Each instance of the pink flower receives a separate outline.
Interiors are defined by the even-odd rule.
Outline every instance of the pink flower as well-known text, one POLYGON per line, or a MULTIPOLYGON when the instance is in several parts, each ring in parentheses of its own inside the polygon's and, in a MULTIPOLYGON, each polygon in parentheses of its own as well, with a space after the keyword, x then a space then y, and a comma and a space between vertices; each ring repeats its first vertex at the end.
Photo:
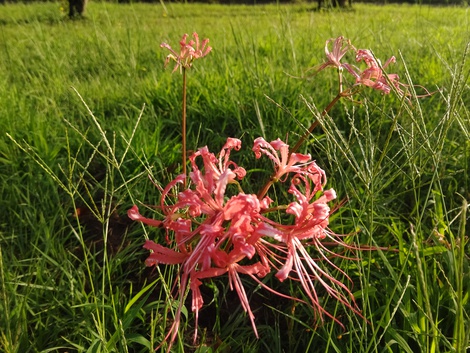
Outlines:
MULTIPOLYGON (((265 218, 256 231, 263 237, 258 247, 258 253, 271 257, 270 263, 277 268, 276 277, 281 281, 291 278, 299 281, 303 288, 306 295, 322 319, 324 314, 337 321, 335 317, 323 308, 318 297, 316 286, 320 284, 329 294, 355 312, 359 313, 350 290, 346 285, 332 276, 329 271, 324 268, 325 263, 333 270, 337 270, 347 279, 347 275, 331 261, 331 257, 338 256, 326 248, 321 242, 327 238, 334 239, 335 244, 346 248, 350 248, 336 236, 331 234, 328 230, 329 218, 331 212, 328 203, 336 198, 336 194, 333 189, 325 190, 326 178, 325 172, 310 160, 310 156, 303 155, 301 159, 302 165, 297 165, 289 159, 288 146, 279 140, 269 145, 263 139, 256 139, 254 152, 264 153, 276 163, 276 176, 291 173, 289 193, 295 197, 296 201, 291 202, 287 207, 285 212, 294 216, 293 224, 285 224, 265 218), (307 249, 313 247, 320 256, 319 259, 313 259, 307 249), (279 244, 266 241, 263 238, 271 238, 279 244), (280 158, 275 151, 280 153, 280 158)), ((296 155, 291 158, 296 161, 296 155)))
POLYGON ((361 49, 357 51, 356 57, 356 61, 364 61, 367 66, 368 67, 359 74, 352 72, 356 79, 356 85, 364 85, 383 92, 385 94, 390 94, 393 85, 401 97, 405 94, 400 86, 406 86, 403 84, 399 83, 399 78, 397 74, 385 74, 384 70, 388 67, 390 63, 395 63, 396 61, 395 57, 393 56, 387 60, 382 67, 380 63, 369 50, 361 49))
POLYGON ((326 236, 326 231, 330 210, 327 203, 336 198, 336 192, 332 189, 323 192, 323 185, 325 174, 316 164, 312 163, 309 167, 308 171, 303 174, 297 174, 293 178, 288 192, 294 195, 297 201, 291 202, 286 209, 286 213, 294 215, 294 221, 292 225, 278 223, 267 219, 266 223, 273 227, 270 236, 279 242, 287 245, 287 256, 285 264, 276 275, 281 281, 285 280, 292 269, 293 261, 296 256, 296 251, 301 241, 313 239, 323 240, 326 236), (318 194, 324 192, 322 196, 318 197, 318 194))
POLYGON ((304 169, 304 164, 310 161, 311 157, 308 155, 297 153, 289 154, 289 146, 279 139, 268 143, 261 137, 258 137, 254 142, 253 150, 257 159, 263 154, 267 156, 275 163, 275 173, 272 178, 276 181, 280 180, 282 176, 291 173, 301 173, 304 169))
POLYGON ((182 68, 189 69, 192 65, 193 61, 199 58, 206 56, 212 49, 208 44, 210 39, 205 39, 200 43, 198 34, 195 31, 193 34, 194 40, 190 40, 190 41, 186 43, 188 35, 184 34, 180 42, 180 53, 178 54, 170 45, 166 43, 162 43, 160 46, 163 48, 167 48, 170 52, 165 61, 165 67, 169 64, 170 60, 177 62, 172 72, 175 72, 178 68, 182 68))
POLYGON ((345 39, 342 35, 336 39, 332 38, 326 41, 325 46, 325 53, 328 60, 326 62, 315 68, 317 72, 322 70, 328 67, 336 67, 337 69, 348 68, 350 64, 342 63, 341 62, 342 59, 347 52, 351 50, 355 50, 354 46, 351 44, 350 40, 345 39), (330 52, 328 47, 330 42, 334 41, 333 50, 330 52))
POLYGON ((203 299, 199 289, 202 279, 228 273, 230 287, 236 290, 244 309, 248 313, 255 332, 254 316, 250 308, 246 294, 238 273, 262 277, 269 273, 269 268, 255 260, 251 264, 239 265, 240 261, 254 258, 256 251, 256 244, 260 237, 255 231, 262 218, 260 214, 261 206, 269 204, 269 200, 260 201, 255 195, 249 195, 241 192, 229 198, 226 194, 228 184, 235 183, 246 175, 246 171, 229 159, 232 149, 239 150, 242 141, 229 137, 217 157, 205 147, 201 148, 190 157, 191 167, 190 177, 191 181, 190 187, 178 193, 176 201, 172 204, 166 200, 171 190, 178 184, 183 184, 185 176, 181 175, 167 185, 163 191, 160 208, 165 216, 162 222, 141 216, 136 205, 127 212, 130 218, 151 226, 164 227, 168 233, 169 248, 148 240, 144 247, 152 251, 146 262, 148 266, 162 264, 181 264, 181 273, 179 281, 179 289, 177 295, 180 303, 176 311, 174 322, 166 338, 170 347, 175 338, 179 328, 181 312, 188 286, 192 294, 192 308, 196 318, 195 339, 197 335, 198 313, 203 304, 203 299), (201 163, 203 168, 198 167, 201 163))
MULTIPOLYGON (((324 190, 326 179, 325 173, 308 155, 289 153, 289 146, 279 139, 268 143, 262 138, 255 139, 253 150, 258 159, 264 154, 273 161, 275 171, 273 179, 285 183, 290 182, 289 192, 295 199, 287 205, 277 205, 279 211, 291 216, 292 222, 287 224, 272 220, 267 216, 272 200, 267 196, 259 197, 253 194, 245 194, 240 187, 228 189, 228 185, 237 183, 245 177, 246 171, 230 160, 231 151, 241 149, 241 140, 229 138, 217 157, 205 147, 201 148, 190 157, 191 167, 189 187, 179 192, 174 203, 169 200, 170 191, 185 181, 186 176, 180 175, 163 189, 160 209, 165 218, 161 221, 144 217, 139 212, 137 206, 133 206, 128 212, 130 218, 148 225, 166 229, 168 247, 148 240, 143 247, 152 251, 146 261, 147 266, 162 264, 179 264, 181 270, 178 282, 179 288, 176 294, 179 302, 172 325, 165 339, 171 348, 179 329, 183 306, 188 289, 192 296, 191 308, 195 315, 195 326, 194 339, 197 339, 198 314, 204 303, 200 288, 202 280, 227 274, 230 288, 237 292, 241 304, 250 319, 254 332, 258 336, 253 314, 240 275, 247 275, 264 288, 276 294, 294 300, 303 301, 277 292, 266 285, 260 280, 274 268, 278 279, 282 281, 291 278, 298 280, 321 317, 325 314, 336 319, 320 305, 315 286, 318 282, 335 298, 358 312, 348 301, 354 300, 347 286, 330 275, 319 263, 320 259, 334 269, 339 270, 329 259, 334 255, 320 242, 327 237, 334 239, 327 230, 331 211, 327 203, 336 198, 334 189, 324 190), (306 249, 313 246, 321 256, 314 260, 306 249), (236 190, 233 195, 228 194, 227 190, 236 190)), ((337 244, 342 245, 341 240, 336 240, 337 244)))
POLYGON ((234 162, 230 161, 230 156, 231 150, 240 150, 241 146, 241 140, 233 138, 228 138, 221 150, 218 158, 210 152, 207 147, 200 148, 199 150, 190 157, 191 164, 194 175, 192 173, 191 178, 198 180, 202 175, 195 161, 197 157, 202 157, 205 172, 204 183, 208 186, 221 178, 228 177, 227 182, 232 183, 237 177, 240 181, 246 175, 246 171, 242 168, 237 166, 234 162))
MULTIPOLYGON (((352 88, 360 86, 365 86, 380 91, 385 94, 389 94, 394 89, 400 97, 405 97, 408 101, 409 95, 406 91, 407 85, 400 82, 398 74, 388 74, 384 71, 391 63, 395 63, 396 60, 394 56, 388 59, 382 67, 379 60, 375 58, 371 51, 366 49, 357 49, 352 45, 350 41, 341 36, 327 40, 325 46, 325 53, 328 61, 312 69, 318 72, 328 67, 334 67, 340 70, 339 77, 339 85, 341 96, 349 96, 353 94, 352 88), (341 62, 343 58, 350 50, 354 52, 356 56, 356 62, 365 62, 366 68, 362 71, 354 65, 341 62), (343 69, 354 77, 355 83, 349 90, 343 91, 342 72, 343 69), (334 41, 332 52, 329 49, 329 44, 334 41)), ((424 97, 433 94, 423 87, 419 86, 424 90, 425 94, 416 97, 424 97)))
MULTIPOLYGON (((354 86, 366 86, 382 92, 384 94, 389 94, 393 89, 401 97, 403 97, 409 101, 410 94, 406 90, 410 86, 399 81, 399 76, 396 74, 387 74, 385 71, 391 63, 395 63, 397 59, 393 56, 388 59, 382 67, 379 59, 376 59, 370 50, 361 49, 356 52, 356 61, 363 61, 367 67, 362 71, 350 65, 348 71, 354 76, 356 81, 354 86)), ((427 89, 421 86, 414 86, 424 89, 425 94, 415 96, 420 98, 432 95, 427 89)))
POLYGON ((349 50, 356 51, 355 47, 351 43, 349 39, 346 39, 342 36, 341 36, 337 38, 332 38, 326 41, 325 46, 325 54, 327 58, 327 61, 319 65, 309 69, 307 71, 313 70, 315 74, 329 67, 333 67, 337 69, 339 74, 340 86, 340 91, 342 91, 342 72, 344 68, 349 72, 354 71, 354 67, 347 63, 340 62, 349 50), (329 49, 329 44, 334 41, 333 48, 331 53, 329 49))

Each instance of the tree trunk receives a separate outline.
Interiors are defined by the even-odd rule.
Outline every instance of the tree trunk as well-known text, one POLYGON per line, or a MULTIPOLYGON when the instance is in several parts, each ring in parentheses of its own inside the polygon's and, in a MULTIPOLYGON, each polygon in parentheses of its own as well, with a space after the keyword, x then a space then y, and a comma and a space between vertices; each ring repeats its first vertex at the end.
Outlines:
POLYGON ((86 6, 87 0, 69 0, 69 17, 82 16, 84 13, 86 6))

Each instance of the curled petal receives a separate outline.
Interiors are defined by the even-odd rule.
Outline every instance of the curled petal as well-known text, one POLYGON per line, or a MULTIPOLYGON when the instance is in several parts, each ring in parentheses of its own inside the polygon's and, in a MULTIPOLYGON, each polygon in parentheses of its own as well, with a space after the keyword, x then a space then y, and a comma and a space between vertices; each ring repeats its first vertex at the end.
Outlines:
POLYGON ((210 211, 205 203, 201 201, 200 195, 199 195, 192 190, 188 189, 183 191, 178 194, 178 203, 175 205, 180 208, 188 207, 188 212, 191 217, 199 217, 203 213, 207 214, 210 211))
POLYGON ((249 194, 241 194, 234 196, 229 200, 225 206, 223 211, 225 220, 230 220, 238 217, 237 215, 247 214, 251 214, 255 215, 259 213, 260 209, 260 203, 258 199, 255 195, 249 194))
POLYGON ((186 175, 182 174, 180 174, 165 187, 162 193, 161 203, 161 207, 163 211, 164 210, 168 207, 165 206, 165 201, 166 197, 172 188, 176 186, 178 184, 183 184, 186 178, 186 175))
POLYGON ((356 53, 356 61, 358 62, 363 61, 367 66, 367 68, 373 68, 380 69, 381 65, 380 61, 376 58, 370 50, 366 49, 358 49, 356 53))
POLYGON ((268 143, 261 137, 258 137, 254 142, 253 151, 255 154, 256 158, 260 158, 263 153, 275 163, 276 172, 272 179, 279 180, 284 175, 288 173, 297 173, 302 172, 303 165, 311 160, 311 155, 296 153, 289 154, 289 146, 279 139, 268 143))
POLYGON ((166 265, 175 264, 182 264, 187 257, 187 255, 175 251, 167 248, 159 244, 154 243, 153 241, 147 240, 143 247, 148 250, 152 250, 153 251, 145 261, 146 265, 149 266, 160 264, 168 264, 166 265))
POLYGON ((235 166, 233 170, 239 179, 242 179, 246 174, 245 169, 237 166, 236 164, 229 160, 231 150, 233 149, 237 151, 241 150, 241 140, 234 138, 227 138, 227 140, 221 151, 219 155, 219 171, 223 172, 222 171, 227 169, 231 166, 235 166))
POLYGON ((395 63, 396 61, 396 60, 395 56, 390 57, 388 60, 387 60, 383 66, 383 68, 387 68, 387 66, 391 63, 395 63))
POLYGON ((171 54, 167 57, 165 63, 165 67, 171 59, 177 63, 173 71, 173 72, 182 67, 188 69, 191 67, 194 60, 205 56, 213 49, 208 45, 209 39, 204 39, 200 44, 197 32, 193 33, 194 40, 187 41, 188 35, 185 33, 179 43, 180 45, 180 52, 179 54, 166 43, 162 43, 160 46, 169 50, 170 50, 171 54))
POLYGON ((252 259, 256 252, 256 250, 254 246, 248 243, 247 243, 245 235, 236 235, 232 237, 234 244, 234 249, 232 252, 231 256, 231 260, 233 263, 241 261, 244 258, 252 259))
POLYGON ((325 69, 329 67, 340 69, 345 68, 349 70, 353 67, 345 63, 340 63, 345 54, 350 50, 355 50, 354 46, 351 44, 350 40, 346 39, 342 36, 341 37, 328 39, 325 44, 325 53, 327 61, 308 70, 314 70, 316 73, 325 69), (333 46, 331 52, 329 48, 331 42, 333 42, 333 46))
POLYGON ((326 41, 325 48, 325 53, 328 59, 329 66, 333 66, 339 68, 343 65, 340 62, 343 57, 350 49, 354 49, 349 40, 345 39, 345 38, 341 36, 336 39, 330 39, 326 41), (328 48, 329 43, 333 41, 334 40, 333 49, 331 53, 328 48))
POLYGON ((254 140, 253 152, 255 153, 255 157, 258 159, 264 154, 266 155, 277 164, 281 164, 277 157, 276 150, 266 141, 261 137, 259 137, 254 140))
POLYGON ((268 209, 273 201, 269 196, 265 196, 260 202, 260 208, 263 209, 268 209))
POLYGON ((127 214, 130 219, 141 222, 148 225, 156 227, 160 227, 163 223, 160 221, 144 217, 139 213, 139 210, 137 205, 133 205, 133 207, 132 208, 128 210, 127 214))
POLYGON ((326 199, 325 201, 328 202, 333 200, 337 198, 336 191, 332 188, 324 191, 324 195, 326 199))
POLYGON ((194 54, 195 58, 198 58, 206 56, 212 49, 211 47, 206 45, 209 43, 209 39, 204 39, 200 44, 198 35, 195 31, 193 34, 195 41, 196 46, 194 54))

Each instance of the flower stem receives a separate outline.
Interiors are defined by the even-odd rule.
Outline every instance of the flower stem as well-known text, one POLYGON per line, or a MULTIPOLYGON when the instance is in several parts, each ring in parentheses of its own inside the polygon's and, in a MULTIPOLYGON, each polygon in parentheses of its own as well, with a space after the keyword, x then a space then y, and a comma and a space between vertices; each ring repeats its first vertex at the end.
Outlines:
MULTIPOLYGON (((319 124, 319 120, 317 118, 312 124, 309 128, 296 144, 290 151, 290 154, 295 153, 305 141, 307 138, 319 124)), ((341 98, 346 95, 344 92, 340 92, 328 105, 321 113, 321 117, 324 117, 341 98)))
MULTIPOLYGON (((186 147, 186 134, 187 136, 186 127, 186 104, 187 106, 186 99, 186 69, 183 65, 182 69, 183 83, 182 91, 183 89, 182 96, 182 171, 185 176, 187 172, 186 162, 187 158, 186 153, 187 148, 186 147)), ((184 183, 184 188, 186 188, 186 177, 184 183)))
MULTIPOLYGON (((293 148, 291 148, 289 152, 289 157, 293 153, 295 153, 305 141, 308 137, 319 124, 319 120, 317 118, 312 124, 309 128, 296 144, 293 148)), ((341 90, 338 94, 328 105, 321 113, 321 117, 325 116, 341 98, 349 95, 349 89, 343 92, 341 90)), ((263 187, 257 195, 259 200, 262 200, 276 180, 273 174, 263 187)))
POLYGON ((274 178, 271 176, 269 180, 265 183, 263 187, 259 192, 257 196, 259 200, 262 200, 267 193, 269 189, 273 184, 274 182, 274 178))

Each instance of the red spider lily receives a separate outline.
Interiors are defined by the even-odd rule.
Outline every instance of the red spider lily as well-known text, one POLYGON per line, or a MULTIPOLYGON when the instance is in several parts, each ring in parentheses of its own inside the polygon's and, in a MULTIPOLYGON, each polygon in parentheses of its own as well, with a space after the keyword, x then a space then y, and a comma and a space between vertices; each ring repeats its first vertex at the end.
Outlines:
MULTIPOLYGON (((248 275, 264 288, 278 295, 298 301, 302 300, 284 295, 268 287, 260 280, 274 268, 278 279, 296 278, 301 284, 308 297, 322 317, 323 313, 335 319, 320 304, 314 283, 320 283, 331 296, 358 312, 348 301, 355 301, 347 287, 319 265, 318 260, 324 260, 334 269, 339 270, 328 258, 333 254, 321 245, 321 240, 330 236, 327 229, 330 210, 327 203, 336 198, 335 190, 323 190, 326 183, 325 172, 312 161, 309 155, 289 153, 289 146, 279 139, 268 143, 260 137, 255 140, 253 150, 257 158, 266 155, 275 163, 274 180, 284 182, 290 182, 289 192, 296 200, 285 206, 276 205, 278 209, 293 217, 293 223, 283 224, 269 219, 267 215, 273 202, 268 196, 264 197, 244 193, 240 189, 230 196, 227 186, 245 178, 246 171, 230 160, 230 152, 241 148, 241 140, 229 138, 217 157, 205 147, 201 148, 189 158, 191 163, 190 186, 177 194, 176 200, 172 205, 167 200, 171 190, 179 184, 184 184, 185 176, 181 174, 163 190, 160 208, 165 216, 162 222, 147 218, 139 213, 137 206, 133 206, 128 212, 130 218, 151 226, 166 228, 169 248, 148 240, 143 247, 152 251, 146 262, 147 266, 162 264, 180 264, 179 290, 177 294, 179 302, 174 321, 166 338, 170 348, 176 337, 179 327, 182 308, 188 287, 192 294, 192 310, 195 315, 195 340, 197 336, 198 313, 204 303, 200 290, 201 280, 227 274, 230 288, 236 290, 242 306, 249 317, 256 336, 258 335, 251 307, 239 274, 248 275), (320 259, 313 259, 306 249, 313 245, 320 255, 320 259), (202 169, 197 165, 202 158, 202 169)), ((343 244, 337 239, 337 245, 343 244)))
MULTIPOLYGON (((356 76, 356 85, 364 85, 383 92, 385 94, 389 94, 393 87, 400 97, 404 97, 409 101, 409 94, 401 88, 407 88, 410 86, 399 81, 399 76, 396 74, 387 74, 383 71, 391 64, 396 62, 396 58, 393 56, 387 60, 383 66, 380 65, 380 61, 376 59, 370 51, 362 49, 364 50, 358 50, 356 56, 356 61, 364 61, 368 67, 359 74, 352 73, 356 76)), ((432 95, 427 89, 421 86, 415 86, 423 89, 426 93, 422 95, 416 97, 420 98, 432 95)))
MULTIPOLYGON (((394 56, 387 60, 383 66, 381 64, 379 60, 375 58, 371 51, 366 49, 357 49, 352 45, 350 41, 341 36, 327 40, 325 46, 325 52, 327 59, 325 63, 313 68, 316 73, 328 67, 335 67, 340 70, 339 79, 340 94, 343 96, 348 96, 352 94, 351 88, 361 86, 365 86, 380 91, 385 94, 389 94, 394 89, 400 97, 405 97, 408 101, 409 95, 406 91, 407 85, 399 81, 399 76, 396 74, 387 74, 384 70, 388 67, 390 63, 395 63, 396 60, 394 56), (363 71, 351 64, 340 62, 349 50, 355 53, 356 62, 363 62, 367 65, 363 71), (342 69, 347 69, 345 70, 355 78, 355 84, 348 90, 343 93, 342 82, 342 69), (329 51, 329 44, 334 41, 333 50, 329 51)), ((417 86, 424 89, 425 94, 417 96, 419 98, 431 95, 429 91, 423 87, 417 86)))
POLYGON ((387 60, 383 66, 381 66, 379 61, 374 57, 370 50, 361 49, 356 52, 356 61, 364 61, 368 67, 358 74, 353 70, 349 71, 356 77, 356 85, 364 85, 383 92, 385 94, 389 94, 392 89, 392 85, 394 86, 400 96, 404 96, 405 93, 400 86, 407 86, 399 82, 399 76, 396 74, 387 74, 383 71, 388 67, 390 63, 395 63, 396 61, 395 57, 393 56, 387 60))
MULTIPOLYGON (((288 163, 288 146, 275 141, 268 145, 261 139, 256 139, 254 148, 258 158, 261 151, 275 162, 276 176, 290 171, 293 175, 289 192, 298 200, 288 205, 285 212, 295 216, 293 224, 282 224, 266 219, 263 231, 264 236, 271 237, 285 246, 286 257, 276 276, 281 282, 289 277, 291 272, 295 272, 307 295, 320 314, 325 313, 329 316, 334 317, 323 309, 319 303, 315 289, 314 282, 320 282, 328 293, 348 306, 353 308, 349 302, 353 297, 348 288, 322 269, 306 250, 309 245, 314 245, 317 251, 322 254, 324 249, 318 245, 329 234, 326 230, 330 213, 327 203, 336 198, 336 194, 333 189, 323 190, 326 180, 325 172, 310 160, 310 156, 302 155, 300 159, 296 154, 292 154, 288 163), (276 150, 280 153, 281 158, 271 152, 276 150), (296 166, 296 161, 304 164, 296 166), (304 241, 311 240, 309 244, 304 241)), ((334 269, 338 269, 329 259, 328 262, 334 269)), ((338 245, 348 246, 338 241, 338 245)), ((327 259, 324 254, 321 259, 327 259)), ((269 243, 264 244, 269 247, 269 243)))
POLYGON ((295 153, 289 154, 289 146, 279 139, 276 140, 269 143, 265 141, 262 137, 258 137, 254 142, 253 150, 257 159, 263 154, 267 156, 275 163, 275 173, 272 178, 277 181, 281 179, 283 175, 290 173, 302 173, 303 168, 302 164, 310 161, 311 157, 310 155, 295 153))
POLYGON ((190 40, 190 41, 186 43, 188 35, 184 34, 180 42, 180 53, 178 54, 168 43, 163 43, 160 45, 162 48, 166 48, 172 53, 167 56, 165 63, 165 66, 167 66, 171 60, 177 62, 172 72, 174 72, 179 68, 184 68, 188 69, 191 67, 194 60, 206 56, 212 49, 208 44, 210 39, 205 39, 200 43, 198 34, 195 31, 193 34, 194 40, 190 40))
POLYGON ((279 140, 274 141, 269 144, 259 137, 255 142, 254 150, 258 159, 263 152, 275 163, 275 173, 273 179, 289 173, 292 175, 289 191, 297 200, 288 205, 285 212, 294 216, 296 220, 291 224, 284 224, 272 221, 266 218, 258 231, 266 238, 271 238, 277 241, 277 245, 263 240, 257 252, 267 254, 280 266, 275 276, 281 281, 292 278, 291 273, 300 281, 305 293, 322 318, 324 314, 338 321, 321 306, 315 287, 315 283, 320 283, 328 293, 355 312, 361 314, 354 303, 354 298, 347 286, 335 278, 319 264, 319 260, 326 262, 333 270, 337 270, 347 279, 346 274, 332 262, 329 257, 340 256, 330 251, 322 244, 322 240, 328 237, 335 240, 335 245, 347 248, 351 248, 338 237, 331 234, 327 229, 329 216, 331 212, 327 204, 337 197, 334 189, 324 190, 326 179, 325 172, 307 155, 292 154, 289 156, 288 146, 279 140), (306 248, 313 246, 320 255, 320 259, 313 259, 306 248), (285 254, 285 256, 278 256, 275 252, 285 254), (275 251, 267 250, 271 248, 275 251))
MULTIPOLYGON (((333 297, 355 312, 360 314, 354 303, 354 299, 348 287, 334 277, 320 265, 320 260, 327 263, 333 270, 338 270, 344 277, 348 279, 345 273, 332 262, 329 257, 339 256, 326 248, 321 242, 326 238, 334 237, 327 230, 330 209, 326 203, 336 198, 336 192, 332 189, 323 191, 322 181, 325 173, 312 162, 304 173, 295 175, 292 180, 289 192, 295 196, 298 201, 290 203, 285 212, 294 215, 295 221, 290 225, 267 221, 263 234, 267 237, 271 237, 284 246, 276 245, 277 250, 281 249, 286 255, 281 267, 275 275, 281 282, 292 277, 291 272, 300 281, 305 293, 322 319, 324 313, 336 321, 335 317, 325 310, 320 303, 315 286, 318 283, 333 297), (313 247, 320 255, 320 259, 313 259, 306 248, 313 247), (303 185, 303 192, 298 186, 303 185), (324 193, 319 198, 318 193, 324 193)), ((351 248, 339 239, 335 238, 336 245, 351 248)), ((270 247, 272 243, 265 243, 265 246, 270 247)))
POLYGON ((350 40, 346 39, 342 36, 336 38, 332 38, 326 41, 325 46, 325 54, 328 60, 324 63, 318 66, 313 68, 316 72, 318 72, 328 67, 334 67, 338 69, 342 69, 344 68, 349 69, 350 65, 346 63, 341 63, 342 59, 347 52, 351 50, 355 50, 354 46, 351 44, 350 40), (334 41, 333 48, 331 52, 329 50, 329 44, 334 41))
POLYGON ((217 157, 208 151, 207 147, 201 148, 190 157, 192 171, 190 177, 192 183, 191 187, 178 193, 176 202, 172 205, 165 204, 171 188, 184 181, 185 175, 180 175, 164 189, 160 208, 165 215, 164 221, 157 221, 141 216, 136 205, 127 212, 130 218, 152 226, 162 226, 174 235, 174 248, 168 248, 148 240, 144 247, 153 251, 146 262, 147 265, 166 264, 181 264, 181 274, 178 293, 179 303, 174 322, 167 337, 170 347, 178 331, 182 306, 188 285, 192 293, 192 309, 195 313, 196 319, 195 339, 197 334, 197 325, 198 313, 204 302, 199 289, 201 279, 219 276, 228 272, 230 287, 237 291, 244 309, 248 314, 255 330, 254 317, 240 279, 238 273, 262 277, 270 271, 264 265, 258 262, 248 265, 239 265, 240 260, 253 258, 256 250, 254 245, 260 237, 254 232, 261 219, 260 213, 262 202, 254 195, 248 195, 241 192, 227 200, 225 194, 228 184, 236 182, 235 178, 242 179, 247 172, 229 159, 231 150, 238 150, 241 145, 240 140, 229 138, 217 157), (196 161, 202 157, 203 170, 199 169, 196 161))

